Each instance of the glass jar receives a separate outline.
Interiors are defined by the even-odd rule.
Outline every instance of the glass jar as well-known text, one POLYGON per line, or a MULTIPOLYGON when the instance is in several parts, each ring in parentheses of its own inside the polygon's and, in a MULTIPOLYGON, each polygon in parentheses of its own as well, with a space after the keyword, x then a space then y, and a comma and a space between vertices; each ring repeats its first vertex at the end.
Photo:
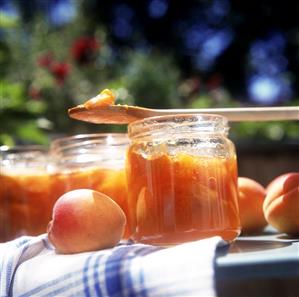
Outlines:
MULTIPOLYGON (((127 215, 127 191, 126 178, 124 168, 126 151, 129 142, 127 134, 119 133, 105 133, 101 134, 84 134, 61 138, 54 140, 50 147, 50 153, 52 161, 49 170, 51 174, 53 183, 53 189, 57 198, 66 192, 77 189, 92 189, 104 193, 113 199, 123 210, 127 215)), ((129 237, 128 228, 125 229, 124 239, 129 237)))
POLYGON ((237 196, 237 164, 234 144, 227 138, 228 132, 227 119, 219 115, 198 114, 196 115, 174 115, 148 118, 131 123, 128 127, 128 134, 131 142, 127 155, 126 169, 128 184, 129 223, 131 227, 132 239, 138 242, 167 246, 218 235, 228 242, 233 240, 240 234, 240 226, 237 196))
POLYGON ((19 147, 10 148, 3 146, 0 150, 0 242, 7 241, 22 235, 37 235, 46 232, 47 225, 51 218, 53 203, 54 205, 54 198, 51 191, 51 181, 47 171, 48 157, 48 153, 46 148, 39 146, 24 145, 19 147))

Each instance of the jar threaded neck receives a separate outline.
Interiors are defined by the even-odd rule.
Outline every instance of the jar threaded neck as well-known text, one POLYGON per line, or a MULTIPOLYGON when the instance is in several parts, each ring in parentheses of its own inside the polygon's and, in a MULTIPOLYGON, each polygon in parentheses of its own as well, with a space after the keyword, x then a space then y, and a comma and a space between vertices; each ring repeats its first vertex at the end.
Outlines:
POLYGON ((228 123, 227 119, 223 116, 219 115, 205 114, 179 114, 177 115, 164 116, 154 117, 148 118, 131 123, 128 127, 128 135, 131 139, 147 137, 151 136, 168 135, 189 133, 194 133, 206 135, 216 134, 220 134, 227 135, 228 131, 228 123))

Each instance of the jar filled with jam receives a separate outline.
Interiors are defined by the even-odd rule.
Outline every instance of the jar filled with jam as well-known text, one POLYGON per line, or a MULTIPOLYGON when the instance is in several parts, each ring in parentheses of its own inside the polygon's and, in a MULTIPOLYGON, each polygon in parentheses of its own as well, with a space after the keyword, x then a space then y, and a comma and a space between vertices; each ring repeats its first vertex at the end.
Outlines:
POLYGON ((128 127, 128 133, 131 143, 127 153, 126 169, 128 182, 129 223, 133 240, 144 243, 167 246, 214 236, 220 236, 227 241, 232 241, 239 235, 240 231, 237 191, 237 162, 234 144, 228 139, 228 127, 226 118, 219 115, 198 114, 196 115, 173 115, 148 118, 131 123, 128 127))
POLYGON ((0 152, 0 242, 8 241, 22 235, 38 235, 46 232, 47 225, 51 218, 53 206, 56 198, 53 194, 51 188, 51 179, 47 171, 48 161, 48 152, 46 148, 39 146, 24 145, 12 148, 1 147, 0 152))
MULTIPOLYGON (((50 147, 51 163, 49 170, 52 179, 53 191, 57 197, 69 191, 77 189, 92 189, 104 193, 114 200, 123 210, 127 215, 127 190, 126 177, 124 168, 126 151, 129 141, 126 134, 120 133, 105 133, 101 134, 84 134, 60 138, 53 141, 50 147)), ((126 228, 124 236, 126 239, 129 235, 128 228, 126 228)))

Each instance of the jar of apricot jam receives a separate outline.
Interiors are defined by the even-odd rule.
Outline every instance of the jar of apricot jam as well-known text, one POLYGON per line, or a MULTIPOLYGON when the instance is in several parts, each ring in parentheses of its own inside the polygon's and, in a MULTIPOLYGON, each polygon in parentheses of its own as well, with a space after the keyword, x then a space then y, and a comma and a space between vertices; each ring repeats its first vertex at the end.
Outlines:
POLYGON ((47 170, 48 162, 48 153, 46 148, 39 146, 24 145, 11 148, 3 146, 0 150, 0 242, 7 241, 22 235, 38 235, 46 232, 47 225, 51 218, 53 206, 56 198, 52 193, 51 180, 47 170))
POLYGON ((240 226, 237 193, 237 162, 234 144, 228 139, 228 127, 226 118, 219 115, 199 114, 195 115, 174 115, 148 118, 131 123, 128 127, 128 134, 131 141, 127 154, 126 168, 128 184, 129 223, 133 241, 163 246, 168 246, 218 235, 228 242, 233 240, 240 234, 240 226))
MULTIPOLYGON (((67 137, 59 138, 53 141, 50 147, 50 153, 52 162, 49 170, 51 174, 53 189, 57 198, 66 192, 77 189, 92 189, 104 193, 114 200, 123 210, 127 215, 127 188, 125 172, 124 168, 126 151, 129 141, 126 133, 99 133, 97 134, 84 134, 67 137)), ((126 228, 124 238, 128 238, 128 228, 126 228)))

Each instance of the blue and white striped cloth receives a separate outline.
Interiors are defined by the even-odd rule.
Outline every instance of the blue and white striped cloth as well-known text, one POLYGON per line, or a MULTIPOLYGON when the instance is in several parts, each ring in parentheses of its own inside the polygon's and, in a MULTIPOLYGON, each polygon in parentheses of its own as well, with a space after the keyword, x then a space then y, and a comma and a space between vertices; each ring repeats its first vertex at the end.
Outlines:
POLYGON ((200 296, 215 296, 214 281, 214 266, 216 247, 224 244, 219 236, 183 244, 165 249, 143 244, 122 243, 113 248, 99 251, 66 255, 57 254, 48 241, 46 234, 36 237, 21 237, 15 240, 0 245, 0 297, 15 296, 22 297, 45 296, 110 296, 114 297, 123 296, 200 296))

